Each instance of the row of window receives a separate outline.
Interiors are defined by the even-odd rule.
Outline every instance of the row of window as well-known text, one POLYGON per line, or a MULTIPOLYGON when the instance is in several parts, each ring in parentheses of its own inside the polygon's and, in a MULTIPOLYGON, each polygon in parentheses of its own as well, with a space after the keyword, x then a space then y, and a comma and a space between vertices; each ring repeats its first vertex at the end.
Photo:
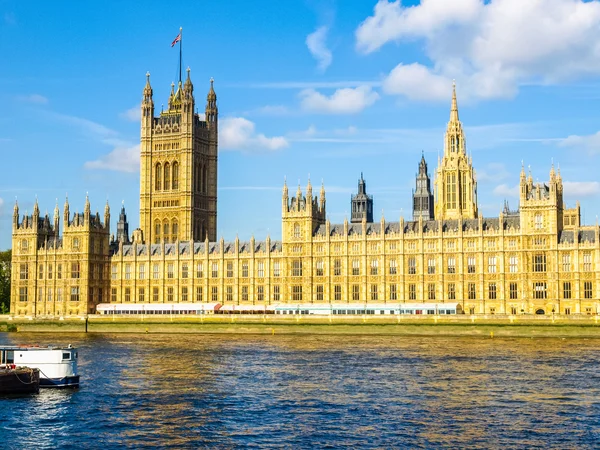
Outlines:
MULTIPOLYGON (((41 280, 46 279, 51 280, 55 278, 58 279, 63 279, 63 264, 38 264, 38 279, 41 280)), ((89 276, 91 280, 100 280, 104 279, 104 265, 100 263, 90 263, 90 269, 89 276)), ((75 279, 79 279, 81 276, 81 266, 79 262, 74 262, 70 264, 70 278, 75 279)), ((21 280, 25 280, 29 279, 29 265, 25 263, 21 263, 19 267, 19 277, 21 280)))
MULTIPOLYGON (((180 299, 175 299, 175 287, 169 286, 166 290, 166 302, 180 301, 184 303, 191 301, 201 302, 205 300, 203 296, 203 286, 195 286, 196 297, 191 299, 191 290, 188 286, 181 287, 180 299)), ((547 282, 534 282, 532 286, 533 298, 538 299, 547 299, 547 282)), ((367 299, 371 301, 384 300, 385 293, 381 293, 377 284, 368 285, 367 299)), ((487 300, 495 300, 499 299, 499 284, 490 281, 487 287, 487 300)), ((361 286, 353 283, 350 287, 350 297, 352 301, 364 301, 361 294, 361 286)), ((437 283, 427 283, 426 288, 427 300, 437 300, 437 283)), ((519 300, 519 283, 508 283, 509 300, 519 300)), ((593 299, 593 283, 586 280, 583 284, 583 299, 593 299)), ((314 291, 314 301, 325 301, 325 285, 317 284, 314 291)), ((467 300, 478 300, 476 283, 467 283, 467 300)), ((302 286, 292 286, 290 298, 294 301, 302 301, 302 286)), ((407 286, 408 300, 417 300, 417 284, 410 282, 407 286)), ((394 301, 398 300, 398 285, 392 283, 389 287, 387 300, 394 301)), ((447 300, 457 300, 457 291, 455 283, 449 283, 447 289, 447 300)), ((572 282, 563 282, 563 299, 572 299, 572 282)), ((255 300, 259 302, 265 301, 265 287, 260 285, 255 287, 255 300)), ((333 301, 343 301, 343 293, 341 285, 333 285, 333 301)), ((249 302, 250 286, 241 286, 239 299, 243 302, 249 302)), ((281 287, 275 284, 272 288, 272 299, 275 303, 281 300, 281 287)), ((224 300, 228 302, 234 301, 234 286, 226 286, 224 300)), ((146 301, 146 287, 137 287, 138 296, 136 301, 142 303, 146 301)), ((132 302, 133 287, 125 287, 123 301, 132 302)), ((151 301, 156 302, 160 301, 160 292, 159 287, 153 287, 151 301)), ((219 302, 217 286, 212 286, 210 301, 219 302)), ((115 303, 119 301, 117 288, 111 288, 111 302, 115 303)))
POLYGON ((155 222, 154 237, 154 243, 157 244, 163 240, 167 243, 170 242, 176 242, 178 239, 178 221, 175 219, 171 221, 165 220, 161 223, 160 221, 155 222))
POLYGON ((158 162, 155 166, 154 181, 155 191, 160 191, 162 190, 167 191, 172 189, 176 191, 179 187, 179 163, 176 161, 171 164, 167 162, 162 165, 158 162))
MULTIPOLYGON (((547 272, 546 254, 536 254, 533 258, 532 268, 533 272, 547 272)), ((293 260, 290 274, 294 277, 303 277, 303 260, 293 260)), ((314 276, 326 276, 325 264, 323 260, 316 260, 314 276)), ((497 256, 489 256, 487 266, 487 273, 497 273, 497 256)), ((361 268, 360 259, 352 259, 351 264, 351 270, 350 274, 354 276, 361 275, 361 268)), ((517 256, 509 256, 509 273, 518 273, 519 262, 517 256)), ((415 257, 408 257, 407 274, 417 274, 417 261, 415 257)), ((371 259, 368 273, 372 275, 379 275, 379 259, 371 259)), ((456 257, 448 257, 447 262, 447 274, 456 274, 456 257)), ((333 264, 333 276, 342 276, 342 259, 334 259, 333 264)), ((476 257, 467 257, 467 273, 476 273, 476 257)), ((388 274, 393 275, 398 274, 397 260, 393 259, 388 261, 388 274)), ((437 259, 431 257, 427 262, 427 274, 435 274, 437 259)), ((234 278, 234 262, 226 262, 226 278, 234 278)), ((264 262, 258 261, 256 276, 262 279, 265 275, 265 267, 264 262)), ((241 262, 241 277, 246 279, 249 275, 249 262, 241 262)), ((584 255, 584 271, 591 271, 591 255, 584 255)), ((181 278, 189 278, 189 264, 183 263, 181 270, 181 278)), ((172 262, 167 267, 167 278, 175 278, 175 266, 172 262)), ((566 271, 570 271, 570 260, 569 255, 564 255, 562 268, 566 271)), ((273 276, 277 277, 281 275, 280 262, 274 262, 273 270, 273 276)), ((124 279, 131 279, 131 264, 125 264, 124 271, 124 279)), ((160 278, 160 267, 157 263, 153 265, 153 278, 160 278)), ((214 278, 218 277, 218 262, 213 262, 211 276, 214 278)), ((139 264, 139 279, 145 279, 145 264, 139 264)), ((198 263, 196 272, 199 279, 203 276, 203 263, 198 263)), ((118 266, 113 264, 112 279, 117 279, 118 271, 118 266)))
MULTIPOLYGON (((44 289, 42 286, 38 290, 37 302, 54 302, 52 301, 61 302, 64 300, 63 292, 63 288, 61 287, 55 289, 51 288, 44 289)), ((90 287, 88 294, 88 303, 101 303, 103 300, 103 289, 90 287)), ((73 286, 67 289, 67 299, 72 302, 79 302, 81 298, 79 286, 73 286)), ((29 299, 29 292, 28 287, 19 287, 19 302, 27 302, 29 299)))

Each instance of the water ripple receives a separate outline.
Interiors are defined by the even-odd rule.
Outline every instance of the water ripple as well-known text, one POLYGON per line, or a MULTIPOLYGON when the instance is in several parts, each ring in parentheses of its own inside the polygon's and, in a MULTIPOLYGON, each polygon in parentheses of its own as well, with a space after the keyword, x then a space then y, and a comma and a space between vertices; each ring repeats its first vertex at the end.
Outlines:
POLYGON ((598 371, 600 340, 444 338, 373 336, 295 336, 91 335, 3 334, 0 338, 2 344, 72 344, 79 347, 82 387, 77 391, 44 390, 37 396, 0 399, 0 435, 4 448, 73 448, 110 449, 252 448, 595 448, 600 437, 600 376, 598 371))

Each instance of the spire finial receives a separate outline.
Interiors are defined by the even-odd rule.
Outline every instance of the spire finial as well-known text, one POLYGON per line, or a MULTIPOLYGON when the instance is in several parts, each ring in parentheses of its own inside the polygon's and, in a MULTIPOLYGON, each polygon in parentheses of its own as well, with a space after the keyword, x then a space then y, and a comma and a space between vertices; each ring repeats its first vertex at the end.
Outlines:
POLYGON ((459 122, 458 108, 457 104, 456 89, 456 85, 455 81, 453 81, 453 85, 452 100, 451 107, 450 122, 456 123, 459 122))

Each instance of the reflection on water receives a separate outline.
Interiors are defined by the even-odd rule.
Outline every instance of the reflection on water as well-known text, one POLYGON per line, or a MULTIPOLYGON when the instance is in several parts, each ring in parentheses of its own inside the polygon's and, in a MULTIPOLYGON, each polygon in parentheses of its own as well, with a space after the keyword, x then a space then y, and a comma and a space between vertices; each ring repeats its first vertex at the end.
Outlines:
POLYGON ((0 400, 0 435, 9 448, 116 448, 281 447, 293 448, 336 447, 447 447, 452 448, 531 447, 582 448, 595 446, 600 436, 599 340, 442 338, 371 336, 315 336, 73 335, 69 336, 2 334, 0 343, 72 344, 79 347, 82 384, 80 390, 44 390, 37 396, 0 400))

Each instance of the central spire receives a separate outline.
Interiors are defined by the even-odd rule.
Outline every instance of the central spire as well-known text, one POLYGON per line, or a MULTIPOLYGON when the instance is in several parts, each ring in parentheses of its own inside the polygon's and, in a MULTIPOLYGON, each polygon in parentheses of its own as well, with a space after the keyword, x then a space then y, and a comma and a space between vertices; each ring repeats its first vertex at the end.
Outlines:
POLYGON ((460 122, 459 118, 457 102, 456 91, 456 83, 453 79, 453 89, 451 106, 450 119, 450 123, 458 123, 460 122))

